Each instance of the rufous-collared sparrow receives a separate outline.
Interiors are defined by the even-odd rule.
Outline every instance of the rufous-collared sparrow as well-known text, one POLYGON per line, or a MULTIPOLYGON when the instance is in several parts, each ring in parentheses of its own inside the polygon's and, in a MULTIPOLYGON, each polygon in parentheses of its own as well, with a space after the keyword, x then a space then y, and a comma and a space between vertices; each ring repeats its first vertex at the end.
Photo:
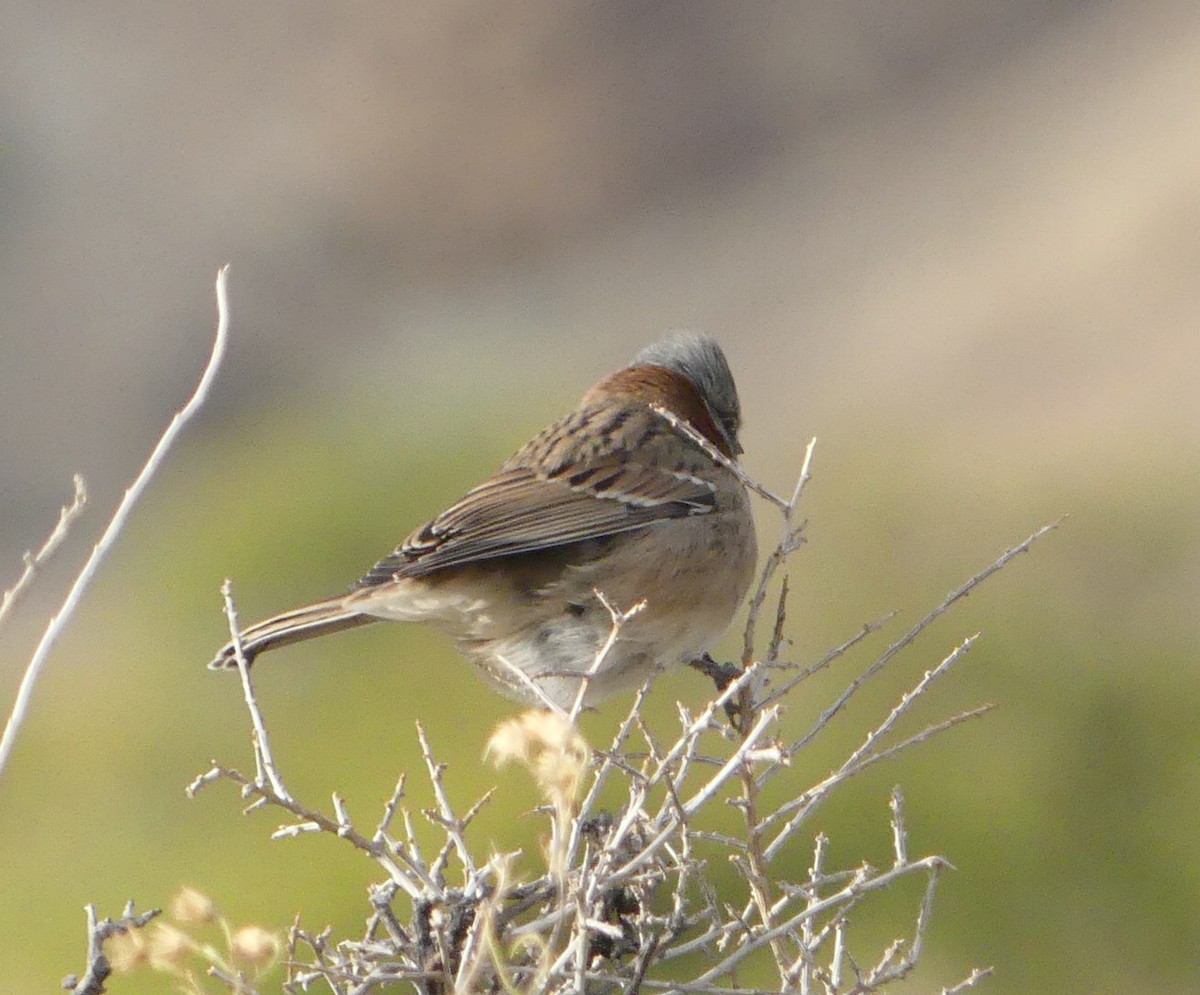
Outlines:
MULTIPOLYGON (((656 667, 688 662, 706 649, 727 627, 748 589, 756 559, 755 533, 746 490, 732 470, 716 461, 661 411, 671 412, 732 461, 739 453, 740 404, 726 358, 714 339, 680 331, 641 351, 630 365, 602 379, 585 394, 576 409, 535 436, 488 479, 414 533, 375 566, 348 593, 260 621, 239 634, 246 661, 281 645, 380 620, 421 621, 444 631, 500 692, 527 703, 571 708, 585 679, 583 702, 588 705, 645 681, 656 667), (612 609, 624 611, 644 600, 643 608, 620 625, 616 641, 601 653, 613 629, 612 609)), ((210 667, 223 670, 237 665, 233 643, 224 646, 210 667)))

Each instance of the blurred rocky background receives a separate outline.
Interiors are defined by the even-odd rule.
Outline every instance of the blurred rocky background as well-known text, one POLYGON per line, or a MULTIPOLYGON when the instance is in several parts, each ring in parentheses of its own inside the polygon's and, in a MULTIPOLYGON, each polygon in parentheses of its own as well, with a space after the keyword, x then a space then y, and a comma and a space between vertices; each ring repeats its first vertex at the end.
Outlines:
MULTIPOLYGON (((1006 547, 1065 512, 1067 525, 977 594, 847 718, 851 743, 902 686, 976 628, 985 638, 923 718, 989 699, 998 712, 867 778, 821 816, 840 860, 888 859, 887 790, 905 784, 913 850, 942 852, 958 867, 941 894, 917 991, 937 990, 976 964, 997 966, 987 992, 1194 992, 1200 984, 1200 631, 1200 6, 1172 1, 579 4, 225 2, 157 5, 0 0, 0 561, 15 579, 23 550, 41 542, 78 471, 89 481, 93 507, 0 643, 5 709, 41 627, 134 472, 199 375, 211 343, 214 271, 231 261, 233 343, 219 384, 199 421, 186 433, 52 660, 21 746, 0 783, 0 991, 47 990, 83 960, 83 903, 162 905, 182 882, 210 891, 232 917, 281 928, 302 908, 309 926, 358 931, 371 869, 322 838, 279 843, 221 787, 188 803, 181 788, 213 758, 250 763, 237 686, 203 670, 224 629, 217 587, 229 575, 246 618, 339 590, 411 528, 470 486, 591 383, 668 327, 703 327, 724 341, 744 396, 748 468, 779 490, 789 489, 808 437, 820 437, 807 503, 811 540, 792 565, 794 656, 807 661, 892 607, 910 621, 1006 547)), ((292 651, 260 672, 262 699, 292 788, 317 803, 336 787, 368 824, 402 770, 420 766, 411 721, 423 717, 467 800, 496 778, 477 762, 492 722, 509 712, 434 635, 384 627, 292 651)), ((500 846, 529 845, 518 819, 537 799, 505 773, 506 791, 480 828, 500 846)), ((660 687, 662 715, 705 690, 682 674, 660 687)), ((814 711, 864 663, 861 659, 812 692, 814 711)), ((589 719, 597 742, 610 734, 619 705, 589 719)), ((160 991, 162 979, 129 977, 112 991, 160 991)), ((814 755, 798 787, 826 772, 814 755)))

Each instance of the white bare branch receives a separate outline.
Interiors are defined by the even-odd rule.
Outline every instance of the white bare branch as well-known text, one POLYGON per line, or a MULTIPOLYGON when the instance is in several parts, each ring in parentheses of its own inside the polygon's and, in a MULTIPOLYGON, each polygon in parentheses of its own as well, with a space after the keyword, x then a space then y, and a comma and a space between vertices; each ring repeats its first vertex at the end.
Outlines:
POLYGON ((60 609, 51 619, 26 668, 0 743, 0 775, 5 771, 27 713, 32 694, 49 653, 74 613, 105 557, 121 533, 130 514, 161 465, 183 427, 202 407, 222 361, 228 336, 227 265, 219 270, 216 280, 216 292, 218 316, 215 338, 209 359, 195 390, 185 405, 177 412, 160 438, 142 469, 126 491, 113 516, 72 585, 60 609))

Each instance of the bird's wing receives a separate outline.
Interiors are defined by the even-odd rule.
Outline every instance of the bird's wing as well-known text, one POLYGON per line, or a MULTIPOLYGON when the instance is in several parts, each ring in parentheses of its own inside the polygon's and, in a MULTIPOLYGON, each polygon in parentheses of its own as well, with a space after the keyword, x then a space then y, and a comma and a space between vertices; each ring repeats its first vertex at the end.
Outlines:
POLYGON ((447 567, 527 553, 618 534, 662 520, 706 513, 716 507, 715 485, 680 465, 630 461, 629 453, 611 454, 596 459, 545 470, 529 466, 508 466, 409 537, 359 581, 359 587, 370 587, 400 577, 421 576, 447 567))

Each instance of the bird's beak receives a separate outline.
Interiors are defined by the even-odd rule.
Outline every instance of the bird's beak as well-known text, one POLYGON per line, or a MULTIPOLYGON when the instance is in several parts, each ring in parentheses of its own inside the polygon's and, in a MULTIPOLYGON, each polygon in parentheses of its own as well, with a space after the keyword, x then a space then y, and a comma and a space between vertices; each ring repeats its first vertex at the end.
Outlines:
POLYGON ((736 438, 726 428, 724 421, 715 413, 706 400, 705 406, 711 421, 716 427, 721 436, 727 450, 735 457, 739 456, 745 451, 736 438))

